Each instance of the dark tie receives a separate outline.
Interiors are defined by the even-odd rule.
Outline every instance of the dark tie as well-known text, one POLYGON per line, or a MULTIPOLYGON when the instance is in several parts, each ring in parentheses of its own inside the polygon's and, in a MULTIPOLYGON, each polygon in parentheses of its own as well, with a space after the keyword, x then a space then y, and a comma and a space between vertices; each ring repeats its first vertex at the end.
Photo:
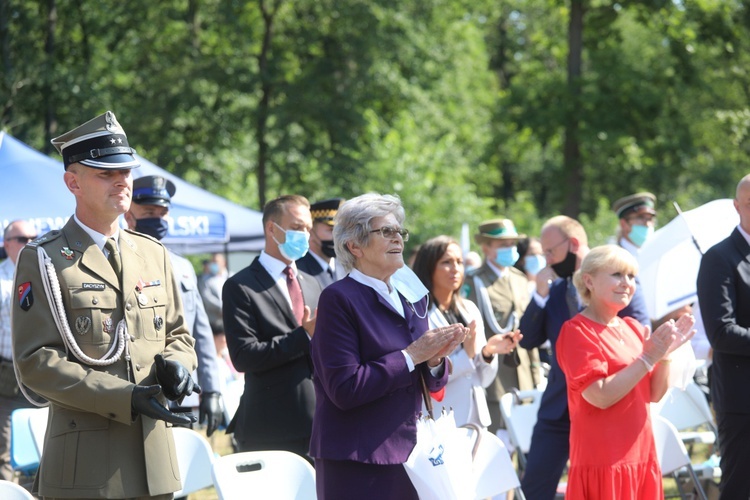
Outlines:
POLYGON ((335 279, 333 270, 332 270, 330 266, 327 268, 327 272, 328 274, 332 280, 335 279))
POLYGON ((304 301, 301 288, 299 282, 295 277, 293 269, 288 266, 283 270, 287 278, 286 280, 289 294, 291 299, 293 314, 301 326, 304 313, 304 301))
POLYGON ((570 318, 573 318, 579 311, 579 305, 578 298, 575 286, 571 278, 568 278, 566 281, 567 290, 566 291, 566 301, 570 314, 570 318))
POLYGON ((117 246, 113 238, 108 238, 104 246, 109 252, 108 259, 114 270, 119 280, 123 279, 122 278, 122 265, 120 253, 118 251, 117 246))

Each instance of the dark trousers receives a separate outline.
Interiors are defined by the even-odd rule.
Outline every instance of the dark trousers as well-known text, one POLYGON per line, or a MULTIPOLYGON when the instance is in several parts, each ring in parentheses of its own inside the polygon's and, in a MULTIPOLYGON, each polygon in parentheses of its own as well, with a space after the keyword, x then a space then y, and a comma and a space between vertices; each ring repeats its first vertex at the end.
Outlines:
POLYGON ((403 464, 372 464, 343 460, 336 460, 316 459, 316 491, 318 500, 376 500, 387 499, 410 500, 419 500, 417 493, 405 469, 403 464))
POLYGON ((567 419, 563 420, 547 420, 539 419, 534 428, 529 452, 527 456, 527 466, 521 481, 521 487, 527 500, 554 500, 558 484, 569 457, 569 443, 570 423, 567 419))
POLYGON ((750 414, 716 413, 717 419, 721 460, 720 464, 722 471, 720 500, 746 499, 750 498, 750 414))

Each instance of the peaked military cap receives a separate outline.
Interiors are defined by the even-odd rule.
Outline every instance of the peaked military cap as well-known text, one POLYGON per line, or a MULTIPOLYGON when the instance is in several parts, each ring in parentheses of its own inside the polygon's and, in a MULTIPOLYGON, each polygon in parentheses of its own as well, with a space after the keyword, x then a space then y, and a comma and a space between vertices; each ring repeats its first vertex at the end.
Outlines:
POLYGON ((332 198, 311 204, 310 210, 313 221, 321 222, 331 226, 334 226, 334 218, 340 206, 344 202, 344 198, 332 198))
POLYGON ((512 221, 508 219, 494 219, 492 220, 484 221, 479 226, 479 232, 474 236, 475 240, 478 244, 493 240, 518 240, 527 236, 522 234, 519 235, 512 221))
POLYGON ((647 213, 656 216, 655 205, 656 198, 654 194, 647 192, 641 192, 621 198, 615 201, 612 206, 613 211, 617 214, 618 218, 624 218, 632 214, 638 214, 647 213))
POLYGON ((137 178, 133 181, 133 192, 132 201, 137 204, 142 205, 156 205, 164 207, 169 207, 171 203, 171 199, 174 195, 176 190, 175 184, 164 177, 156 175, 150 175, 137 178))
POLYGON ((58 152, 62 154, 65 168, 74 163, 80 163, 89 167, 101 169, 127 169, 139 167, 139 163, 134 156, 135 150, 129 146, 126 135, 112 111, 107 112, 94 118, 62 135, 51 140, 58 152))

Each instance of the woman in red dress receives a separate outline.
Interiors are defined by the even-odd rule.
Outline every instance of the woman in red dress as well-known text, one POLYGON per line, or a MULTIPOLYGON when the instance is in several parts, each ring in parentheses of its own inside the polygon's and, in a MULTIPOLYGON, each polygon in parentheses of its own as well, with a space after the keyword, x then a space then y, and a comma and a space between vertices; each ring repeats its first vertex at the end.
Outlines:
POLYGON ((668 389, 669 354, 692 337, 694 320, 689 313, 663 324, 652 333, 632 318, 621 319, 616 314, 628 305, 634 293, 637 263, 632 255, 619 246, 607 245, 592 249, 584 259, 580 270, 574 277, 574 282, 586 309, 564 324, 556 345, 557 359, 567 381, 570 418, 570 465, 566 499, 622 499, 645 500, 663 498, 661 472, 657 460, 649 412, 649 403, 660 400, 668 389))

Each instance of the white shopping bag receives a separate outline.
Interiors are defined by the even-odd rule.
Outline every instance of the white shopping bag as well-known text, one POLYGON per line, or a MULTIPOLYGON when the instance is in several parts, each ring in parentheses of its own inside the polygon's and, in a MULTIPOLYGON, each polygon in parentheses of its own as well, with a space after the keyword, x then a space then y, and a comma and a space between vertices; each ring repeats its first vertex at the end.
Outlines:
POLYGON ((473 441, 467 438, 465 430, 456 428, 455 420, 452 411, 442 414, 435 420, 428 416, 420 416, 417 421, 417 443, 404 465, 407 472, 421 500, 473 500, 476 486, 473 472, 472 451, 473 441))

